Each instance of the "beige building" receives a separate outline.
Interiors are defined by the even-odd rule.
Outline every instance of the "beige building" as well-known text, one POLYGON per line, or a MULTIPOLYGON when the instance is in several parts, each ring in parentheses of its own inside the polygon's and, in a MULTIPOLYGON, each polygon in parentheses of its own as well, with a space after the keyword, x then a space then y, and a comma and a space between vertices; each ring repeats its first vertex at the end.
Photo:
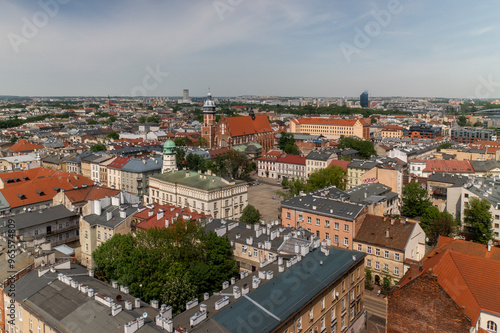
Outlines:
POLYGON ((370 124, 365 123, 364 120, 356 119, 325 118, 316 117, 310 117, 306 118, 291 119, 289 127, 289 132, 294 133, 302 133, 314 135, 322 135, 328 139, 337 139, 342 136, 355 137, 366 140, 370 139, 370 124))
POLYGON ((371 269, 374 282, 379 285, 382 283, 385 274, 389 274, 395 284, 403 277, 409 267, 408 260, 415 261, 421 260, 425 254, 425 244, 426 236, 423 230, 416 221, 410 222, 406 220, 380 216, 370 215, 366 215, 362 225, 355 237, 353 241, 355 250, 366 253, 365 261, 365 265, 371 269))
POLYGON ((119 196, 100 198, 102 199, 90 200, 82 209, 82 215, 80 219, 81 264, 89 268, 93 268, 92 252, 102 243, 109 239, 115 234, 127 234, 131 232, 131 227, 133 216, 138 211, 138 197, 135 204, 128 202, 130 198, 125 198, 122 192, 119 196))
POLYGON ((332 160, 337 159, 337 153, 332 150, 316 150, 310 152, 306 157, 305 174, 308 179, 309 175, 318 170, 321 169, 327 168, 330 164, 332 160))
POLYGON ((384 138, 401 138, 403 135, 403 128, 397 125, 386 125, 381 131, 381 136, 384 138))
POLYGON ((210 171, 205 174, 196 172, 183 170, 154 175, 149 178, 149 194, 146 198, 146 203, 170 204, 189 208, 193 211, 202 212, 215 218, 219 218, 238 219, 248 203, 246 182, 239 180, 232 180, 212 175, 210 171))

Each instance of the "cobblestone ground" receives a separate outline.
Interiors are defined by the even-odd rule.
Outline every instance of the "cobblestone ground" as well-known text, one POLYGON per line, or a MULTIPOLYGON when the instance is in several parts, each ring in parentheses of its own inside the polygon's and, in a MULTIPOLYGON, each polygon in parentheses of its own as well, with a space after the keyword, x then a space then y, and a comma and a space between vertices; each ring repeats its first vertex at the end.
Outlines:
POLYGON ((248 189, 248 202, 259 210, 261 214, 263 219, 267 222, 273 221, 278 219, 280 203, 281 198, 276 195, 276 191, 283 189, 281 186, 270 180, 261 179, 258 177, 252 177, 257 181, 263 184, 259 185, 250 186, 248 189))

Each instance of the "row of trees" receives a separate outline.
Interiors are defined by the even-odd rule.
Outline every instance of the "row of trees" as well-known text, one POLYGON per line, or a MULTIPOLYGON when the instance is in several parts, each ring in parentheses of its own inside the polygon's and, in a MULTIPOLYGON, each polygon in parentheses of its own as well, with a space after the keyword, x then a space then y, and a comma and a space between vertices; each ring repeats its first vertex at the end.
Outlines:
MULTIPOLYGON (((412 218, 420 216, 421 225, 428 237, 431 244, 435 244, 440 236, 453 236, 459 233, 460 225, 460 218, 454 219, 450 213, 446 212, 440 212, 437 207, 432 206, 427 190, 418 183, 409 183, 403 189, 403 200, 402 213, 404 216, 412 218)), ((485 244, 492 239, 493 234, 492 223, 492 216, 490 210, 491 205, 489 200, 472 197, 466 204, 464 211, 464 223, 471 238, 475 242, 485 244)))
POLYGON ((333 185, 342 190, 346 190, 347 178, 347 171, 342 168, 337 166, 327 168, 319 169, 311 173, 308 180, 298 179, 290 180, 284 179, 282 184, 285 188, 285 191, 277 191, 277 194, 286 200, 299 194, 301 191, 306 192, 312 191, 333 185))
POLYGON ((178 220, 170 228, 139 230, 136 236, 115 234, 111 239, 101 244, 93 253, 96 276, 101 279, 109 282, 115 280, 121 285, 128 286, 131 294, 148 302, 153 299, 172 306, 174 315, 184 311, 186 302, 194 298, 202 299, 203 292, 214 292, 219 291, 223 282, 238 274, 238 269, 228 237, 219 237, 213 232, 205 232, 201 224, 191 221, 178 220))

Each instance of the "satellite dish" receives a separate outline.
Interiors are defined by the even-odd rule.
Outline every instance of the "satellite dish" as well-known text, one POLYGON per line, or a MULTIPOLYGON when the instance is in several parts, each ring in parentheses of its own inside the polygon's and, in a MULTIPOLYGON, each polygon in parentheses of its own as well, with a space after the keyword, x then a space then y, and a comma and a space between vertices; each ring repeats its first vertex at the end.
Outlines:
POLYGON ((142 315, 143 318, 147 318, 148 315, 147 312, 144 312, 142 315))

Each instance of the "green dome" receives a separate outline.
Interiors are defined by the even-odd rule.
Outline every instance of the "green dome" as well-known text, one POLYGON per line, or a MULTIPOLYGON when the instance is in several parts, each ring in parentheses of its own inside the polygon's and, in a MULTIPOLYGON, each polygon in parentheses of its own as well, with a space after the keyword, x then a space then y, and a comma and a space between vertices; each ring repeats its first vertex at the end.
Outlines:
POLYGON ((174 141, 170 140, 168 140, 164 143, 163 148, 163 154, 175 154, 176 149, 176 145, 175 145, 174 141))

